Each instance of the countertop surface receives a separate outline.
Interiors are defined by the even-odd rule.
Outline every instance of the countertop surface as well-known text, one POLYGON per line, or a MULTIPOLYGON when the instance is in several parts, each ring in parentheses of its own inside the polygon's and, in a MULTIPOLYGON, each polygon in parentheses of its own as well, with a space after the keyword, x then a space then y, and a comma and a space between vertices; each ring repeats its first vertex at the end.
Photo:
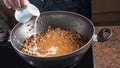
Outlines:
POLYGON ((113 34, 111 39, 105 42, 95 42, 94 48, 95 56, 96 67, 99 68, 120 68, 120 26, 96 26, 95 29, 97 30, 95 30, 97 34, 100 30, 100 29, 105 28, 110 28, 112 30, 113 34))

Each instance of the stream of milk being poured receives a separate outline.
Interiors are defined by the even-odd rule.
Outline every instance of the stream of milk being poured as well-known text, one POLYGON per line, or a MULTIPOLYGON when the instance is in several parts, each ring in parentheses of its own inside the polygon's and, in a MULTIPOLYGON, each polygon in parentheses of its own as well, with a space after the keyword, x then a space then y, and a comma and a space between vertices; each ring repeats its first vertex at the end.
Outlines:
POLYGON ((34 40, 35 44, 33 48, 33 52, 35 50, 37 50, 37 41, 36 37, 37 31, 37 23, 39 16, 36 16, 35 22, 34 25, 34 40))
MULTIPOLYGON (((32 47, 28 47, 27 49, 28 53, 32 53, 30 52, 34 53, 37 49, 37 41, 36 37, 37 31, 37 23, 39 16, 40 15, 36 16, 32 16, 36 18, 31 18, 31 20, 34 20, 34 23, 31 27, 34 26, 33 30, 34 40, 34 46, 32 47)), ((26 26, 25 22, 24 24, 23 24, 25 28, 26 26)), ((22 44, 20 42, 17 43, 22 44)), ((30 28, 30 29, 31 29, 32 28, 30 28)), ((24 46, 23 45, 23 47, 24 47, 24 46)))
MULTIPOLYGON (((26 48, 28 49, 28 53, 34 52, 33 53, 37 50, 37 41, 36 37, 37 31, 37 22, 40 15, 39 13, 37 14, 30 19, 35 21, 32 22, 34 22, 30 29, 32 28, 33 29, 34 41, 34 45, 35 46, 31 47, 26 48)), ((26 27, 25 23, 24 22, 24 27, 26 27)))

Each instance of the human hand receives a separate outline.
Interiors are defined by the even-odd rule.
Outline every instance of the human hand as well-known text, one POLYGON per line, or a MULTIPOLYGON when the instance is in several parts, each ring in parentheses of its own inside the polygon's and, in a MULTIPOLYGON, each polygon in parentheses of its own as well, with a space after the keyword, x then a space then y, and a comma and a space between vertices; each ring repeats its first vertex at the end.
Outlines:
POLYGON ((4 3, 6 7, 10 9, 10 8, 15 10, 20 8, 24 6, 24 5, 30 1, 27 0, 3 0, 4 3))

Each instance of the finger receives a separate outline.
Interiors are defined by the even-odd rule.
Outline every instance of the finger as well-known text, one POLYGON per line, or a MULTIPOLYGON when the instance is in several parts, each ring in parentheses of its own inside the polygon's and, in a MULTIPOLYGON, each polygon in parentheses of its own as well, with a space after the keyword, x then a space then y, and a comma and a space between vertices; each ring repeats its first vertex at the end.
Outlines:
POLYGON ((3 0, 4 3, 6 7, 10 9, 11 7, 8 0, 3 0))
POLYGON ((8 0, 10 4, 11 7, 15 10, 17 7, 15 4, 14 0, 8 0))
POLYGON ((16 6, 16 10, 17 9, 21 7, 20 0, 14 0, 16 6))

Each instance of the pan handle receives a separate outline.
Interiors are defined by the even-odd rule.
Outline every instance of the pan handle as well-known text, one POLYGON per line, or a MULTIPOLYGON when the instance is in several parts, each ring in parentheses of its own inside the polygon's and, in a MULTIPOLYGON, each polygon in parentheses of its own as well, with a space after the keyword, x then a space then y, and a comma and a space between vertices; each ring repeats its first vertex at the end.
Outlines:
POLYGON ((5 43, 8 42, 9 37, 9 33, 7 29, 4 28, 0 28, 0 34, 1 32, 0 41, 0 45, 5 43))
POLYGON ((104 42, 110 39, 112 35, 112 30, 111 30, 108 28, 104 28, 100 30, 97 37, 98 38, 98 42, 104 42), (107 36, 104 36, 104 33, 107 33, 107 36))

